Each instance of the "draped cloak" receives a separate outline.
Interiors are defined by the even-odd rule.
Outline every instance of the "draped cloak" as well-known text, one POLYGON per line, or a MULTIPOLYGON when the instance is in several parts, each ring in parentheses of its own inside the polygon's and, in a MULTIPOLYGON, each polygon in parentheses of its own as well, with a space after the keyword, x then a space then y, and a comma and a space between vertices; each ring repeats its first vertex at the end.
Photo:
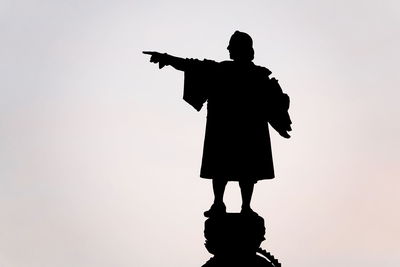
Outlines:
POLYGON ((283 93, 276 79, 268 77, 271 73, 267 68, 256 66, 251 62, 243 64, 232 61, 217 62, 208 60, 185 59, 185 68, 184 92, 183 99, 199 111, 207 101, 207 117, 200 177, 212 179, 224 179, 230 181, 240 181, 244 180, 256 182, 260 180, 274 178, 274 171, 268 122, 278 132, 291 130, 290 126, 291 122, 288 112, 289 104, 289 97, 283 93))

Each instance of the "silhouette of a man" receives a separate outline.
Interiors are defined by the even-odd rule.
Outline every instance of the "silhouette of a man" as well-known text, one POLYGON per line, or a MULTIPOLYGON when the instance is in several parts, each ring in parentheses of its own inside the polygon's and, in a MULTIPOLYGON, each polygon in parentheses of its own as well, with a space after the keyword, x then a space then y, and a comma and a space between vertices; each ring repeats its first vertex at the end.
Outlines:
POLYGON ((271 73, 267 68, 256 66, 252 61, 254 57, 253 42, 251 37, 244 32, 236 31, 231 37, 227 48, 232 61, 217 62, 209 60, 185 59, 161 53, 146 51, 142 53, 151 55, 150 62, 158 63, 160 68, 169 65, 185 73, 184 94, 184 99, 198 111, 206 101, 208 112, 200 177, 213 180, 214 201, 211 208, 203 214, 207 217, 227 212, 223 199, 225 188, 228 181, 238 181, 241 190, 242 202, 241 213, 248 214, 254 213, 250 205, 255 183, 259 180, 274 178, 274 173, 268 123, 282 136, 286 138, 290 137, 287 132, 291 130, 291 121, 288 113, 289 103, 289 97, 283 93, 276 79, 268 77, 271 73))

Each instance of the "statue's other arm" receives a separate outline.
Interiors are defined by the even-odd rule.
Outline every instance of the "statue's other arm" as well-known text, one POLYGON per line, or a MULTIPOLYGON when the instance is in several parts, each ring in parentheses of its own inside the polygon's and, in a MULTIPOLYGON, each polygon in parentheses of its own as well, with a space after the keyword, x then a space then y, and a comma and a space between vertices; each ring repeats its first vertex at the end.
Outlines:
POLYGON ((187 60, 185 59, 166 54, 167 53, 161 53, 153 51, 143 51, 143 54, 151 55, 150 62, 157 64, 158 62, 160 70, 162 67, 169 65, 180 71, 185 71, 187 67, 187 60))
POLYGON ((273 98, 273 112, 274 116, 269 120, 270 125, 284 138, 290 138, 288 131, 292 131, 291 125, 292 123, 288 111, 290 103, 290 99, 288 95, 283 92, 278 82, 279 81, 274 78, 269 79, 270 87, 273 98))

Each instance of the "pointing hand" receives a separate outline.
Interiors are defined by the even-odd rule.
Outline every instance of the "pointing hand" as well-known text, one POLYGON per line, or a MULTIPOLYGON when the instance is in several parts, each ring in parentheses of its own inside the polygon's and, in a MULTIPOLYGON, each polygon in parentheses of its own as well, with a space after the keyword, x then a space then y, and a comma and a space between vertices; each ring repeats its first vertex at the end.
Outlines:
POLYGON ((159 66, 159 69, 163 68, 164 66, 169 65, 166 62, 166 54, 158 53, 160 52, 150 51, 143 51, 143 54, 151 55, 150 60, 150 62, 157 64, 158 62, 159 66))

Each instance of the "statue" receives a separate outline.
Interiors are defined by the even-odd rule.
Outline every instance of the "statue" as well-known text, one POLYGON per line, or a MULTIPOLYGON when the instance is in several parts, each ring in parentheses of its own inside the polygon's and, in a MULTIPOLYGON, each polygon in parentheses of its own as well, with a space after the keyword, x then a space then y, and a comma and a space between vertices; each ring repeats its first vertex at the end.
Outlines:
POLYGON ((232 60, 217 62, 211 60, 185 59, 158 52, 144 51, 144 54, 151 55, 150 62, 158 64, 160 69, 167 65, 184 72, 184 92, 183 99, 199 111, 207 101, 207 120, 200 177, 212 180, 214 196, 214 201, 210 209, 203 213, 207 218, 227 213, 223 199, 225 188, 228 181, 238 181, 241 191, 242 200, 241 215, 257 215, 250 206, 254 185, 257 181, 275 178, 273 164, 268 124, 272 126, 283 138, 290 138, 288 131, 291 131, 291 121, 288 113, 289 103, 289 97, 283 93, 276 79, 270 77, 271 71, 264 67, 253 64, 254 54, 252 38, 244 32, 236 31, 231 37, 227 48, 232 60))

